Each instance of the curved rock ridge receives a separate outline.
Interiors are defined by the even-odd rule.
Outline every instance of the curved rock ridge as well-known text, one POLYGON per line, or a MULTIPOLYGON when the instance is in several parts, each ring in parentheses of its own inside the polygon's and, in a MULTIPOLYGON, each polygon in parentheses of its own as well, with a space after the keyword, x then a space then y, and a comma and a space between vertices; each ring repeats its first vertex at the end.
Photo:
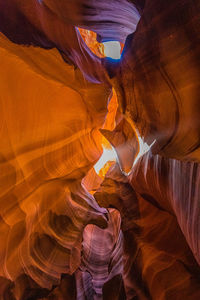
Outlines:
POLYGON ((200 254, 199 250, 200 244, 200 221, 199 217, 200 211, 199 201, 200 193, 199 187, 200 181, 200 165, 193 162, 183 162, 172 159, 168 159, 158 155, 154 156, 150 152, 145 155, 135 167, 130 179, 131 185, 142 195, 147 198, 146 200, 152 202, 159 207, 164 207, 169 213, 173 213, 176 217, 179 225, 199 265, 200 265, 200 254))
POLYGON ((5 300, 79 300, 83 299, 94 300, 200 300, 200 256, 199 153, 200 128, 199 107, 199 53, 200 3, 196 0, 109 0, 59 0, 0 0, 0 55, 1 61, 0 84, 0 214, 0 299, 5 300), (126 41, 121 60, 117 61, 98 57, 90 50, 80 35, 78 27, 95 31, 99 42, 111 40, 126 41), (104 180, 92 169, 101 156, 103 139, 101 133, 108 139, 117 152, 119 164, 113 162, 104 180), (152 147, 150 151, 138 159, 140 139, 152 147))
POLYGON ((101 60, 96 56, 92 52, 86 45, 81 36, 77 28, 71 24, 65 22, 61 19, 43 3, 43 1, 34 0, 26 1, 26 2, 19 0, 10 0, 6 1, 0 0, 0 31, 14 43, 28 46, 31 45, 46 49, 57 48, 66 63, 80 69, 89 82, 100 83, 106 82, 105 72, 101 65, 101 60))
MULTIPOLYGON (((77 182, 68 183, 66 180, 54 180, 43 185, 30 195, 27 200, 29 202, 26 212, 21 220, 8 225, 4 216, 1 219, 1 231, 3 231, 4 237, 1 233, 1 238, 4 238, 5 243, 5 247, 1 247, 1 276, 9 279, 15 283, 13 288, 15 296, 18 297, 19 291, 22 298, 24 292, 28 289, 37 290, 41 288, 49 290, 60 283, 61 274, 66 273, 73 274, 80 264, 81 256, 81 246, 83 231, 87 224, 95 224, 104 228, 107 226, 107 211, 98 206, 91 195, 77 182), (27 276, 29 282, 35 282, 32 287, 23 283, 24 289, 18 287, 20 280, 23 276, 27 276)), ((14 212, 19 211, 20 207, 16 208, 14 212)), ((25 211, 21 209, 21 214, 25 211)))
POLYGON ((100 131, 106 138, 111 144, 114 148, 117 154, 118 159, 121 170, 126 175, 130 173, 132 169, 135 160, 139 152, 139 144, 137 134, 135 130, 134 129, 125 118, 122 118, 122 119, 112 132, 106 129, 100 129, 100 131))
POLYGON ((119 212, 117 210, 109 209, 108 214, 108 226, 106 229, 102 229, 94 225, 88 225, 84 230, 83 236, 82 251, 82 260, 79 269, 76 273, 77 283, 77 292, 78 290, 77 298, 81 300, 86 298, 91 299, 101 299, 103 291, 102 289, 105 283, 108 282, 117 275, 121 275, 123 269, 122 252, 123 239, 121 230, 120 229, 120 225, 121 225, 119 212))
POLYGON ((199 72, 200 68, 199 61, 200 50, 199 45, 199 29, 200 6, 198 1, 183 1, 179 0, 173 1, 152 0, 147 0, 139 23, 135 32, 127 38, 122 58, 112 77, 112 82, 117 93, 121 109, 134 123, 140 135, 149 145, 155 140, 154 149, 154 153, 177 159, 199 162, 200 128, 199 119, 199 72))
POLYGON ((117 164, 111 167, 99 189, 94 195, 98 203, 104 207, 114 207, 119 210, 122 220, 122 229, 124 237, 124 268, 123 277, 127 298, 132 300, 135 296, 141 299, 182 299, 199 299, 200 293, 200 278, 199 257, 199 172, 199 165, 194 163, 182 162, 153 155, 149 152, 140 159, 134 168, 132 173, 128 178, 122 175, 117 164))
POLYGON ((108 3, 104 1, 97 2, 86 0, 65 1, 37 0, 24 1, 20 0, 10 0, 6 1, 0 0, 0 31, 15 43, 26 45, 32 45, 48 49, 55 47, 59 50, 63 58, 67 63, 79 68, 87 80, 98 83, 107 82, 105 71, 99 58, 93 54, 91 50, 87 47, 80 34, 76 26, 95 31, 98 35, 99 41, 116 40, 124 43, 127 35, 135 31, 138 22, 140 17, 139 13, 134 4, 126 0, 113 0, 108 3))
POLYGON ((19 299, 29 299, 29 295, 36 299, 58 284, 63 273, 71 274, 79 267, 82 236, 84 228, 89 222, 106 227, 107 220, 104 215, 107 211, 99 208, 91 195, 82 187, 80 182, 102 153, 101 136, 98 129, 103 126, 107 109, 107 103, 110 90, 106 85, 99 85, 85 81, 80 71, 64 63, 57 49, 48 50, 14 44, 1 34, 0 39, 1 68, 5 71, 0 73, 1 101, 0 99, 1 112, 0 129, 1 127, 0 171, 0 233, 3 243, 0 250, 2 285, 1 295, 8 294, 19 299))
POLYGON ((51 0, 43 0, 46 6, 53 12, 61 19, 65 22, 75 25, 79 25, 83 28, 95 31, 98 35, 98 41, 103 42, 112 40, 119 41, 124 43, 126 38, 130 33, 134 32, 138 23, 140 18, 140 14, 137 9, 135 5, 130 1, 124 0, 97 1, 87 0, 80 0, 68 1, 62 0, 58 2, 51 0))

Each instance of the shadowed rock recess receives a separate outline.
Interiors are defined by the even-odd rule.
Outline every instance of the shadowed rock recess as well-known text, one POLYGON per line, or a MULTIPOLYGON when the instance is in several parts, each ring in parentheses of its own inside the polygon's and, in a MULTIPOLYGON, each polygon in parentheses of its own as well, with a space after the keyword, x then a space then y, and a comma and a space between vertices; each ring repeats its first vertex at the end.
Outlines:
POLYGON ((200 300, 200 0, 0 0, 0 300, 200 300), (104 47, 108 41, 114 41, 121 45, 121 59, 112 59, 105 56, 104 47))

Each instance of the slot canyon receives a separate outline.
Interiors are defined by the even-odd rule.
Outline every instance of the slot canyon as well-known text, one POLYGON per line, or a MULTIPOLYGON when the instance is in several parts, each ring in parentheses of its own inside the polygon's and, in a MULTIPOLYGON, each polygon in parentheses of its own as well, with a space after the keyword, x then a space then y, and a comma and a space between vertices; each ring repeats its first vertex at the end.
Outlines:
POLYGON ((0 300, 200 300, 200 0, 0 0, 0 300))

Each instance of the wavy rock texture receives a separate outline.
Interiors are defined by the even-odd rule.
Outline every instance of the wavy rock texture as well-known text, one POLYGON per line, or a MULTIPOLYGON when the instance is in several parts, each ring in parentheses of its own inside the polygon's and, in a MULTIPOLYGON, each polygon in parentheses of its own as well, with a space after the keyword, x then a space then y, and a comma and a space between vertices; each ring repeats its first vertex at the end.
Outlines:
POLYGON ((61 19, 65 22, 80 26, 87 29, 91 29, 97 33, 99 41, 108 41, 113 40, 118 41, 125 42, 126 36, 135 31, 138 22, 140 18, 140 15, 135 5, 126 0, 110 0, 109 2, 105 1, 96 1, 80 0, 68 1, 62 0, 58 3, 52 0, 44 0, 45 5, 52 11, 61 19))
POLYGON ((85 229, 83 234, 82 255, 82 261, 80 266, 80 270, 76 272, 77 281, 78 299, 100 299, 103 293, 102 289, 105 283, 109 282, 113 278, 118 275, 122 273, 123 266, 122 257, 122 234, 120 230, 121 221, 119 213, 117 210, 110 209, 108 213, 108 227, 105 229, 101 229, 94 225, 88 225, 85 229))
POLYGON ((132 174, 128 179, 122 175, 118 166, 116 165, 112 167, 107 174, 105 179, 95 196, 98 203, 104 207, 116 207, 120 212, 122 220, 122 229, 124 237, 124 269, 123 276, 127 298, 132 299, 135 297, 141 299, 189 299, 199 299, 200 295, 200 270, 198 265, 199 257, 199 185, 198 166, 193 163, 187 163, 152 155, 148 153, 135 166, 132 174), (193 186, 196 179, 196 188, 193 186))
MULTIPOLYGON (((26 1, 26 2, 19 0, 10 0, 6 1, 0 0, 0 31, 15 43, 26 45, 26 46, 31 45, 46 49, 57 48, 63 58, 68 64, 80 69, 82 73, 91 82, 101 82, 106 81, 104 71, 101 67, 101 60, 93 54, 91 50, 87 47, 80 34, 77 28, 70 23, 64 22, 55 12, 50 10, 44 3, 43 1, 34 0, 26 1)), ((71 1, 71 5, 73 9, 73 4, 71 1)), ((70 15, 73 15, 71 9, 70 15)), ((69 15, 69 10, 67 10, 68 14, 69 15)))
POLYGON ((43 294, 40 289, 49 289, 58 284, 62 273, 72 274, 79 267, 82 236, 84 228, 89 222, 105 227, 107 222, 104 216, 106 211, 99 208, 90 194, 81 187, 81 180, 100 156, 102 151, 100 134, 97 129, 103 125, 107 106, 107 101, 110 89, 103 85, 86 82, 79 70, 64 63, 62 58, 57 50, 44 50, 39 48, 20 46, 14 44, 1 34, 0 41, 0 54, 2 59, 1 88, 1 163, 0 183, 1 199, 0 203, 1 219, 0 233, 3 243, 1 247, 1 276, 8 279, 3 286, 2 295, 13 292, 16 299, 28 299, 32 297, 36 299, 43 294))
POLYGON ((77 0, 28 0, 0 0, 0 55, 1 61, 0 84, 0 131, 1 135, 0 156, 0 300, 65 300, 69 299, 108 300, 138 299, 143 300, 200 300, 200 275, 199 170, 199 49, 200 7, 198 1, 182 0, 113 0, 109 1, 77 0), (117 62, 98 57, 88 48, 77 27, 95 31, 98 41, 117 40, 125 44, 121 60, 117 62), (100 130, 116 149, 119 163, 112 165, 104 180, 94 172, 93 167, 102 154, 102 137, 100 130), (141 154, 141 140, 152 145, 151 150, 134 164, 134 160, 141 154))
POLYGON ((199 52, 200 54, 199 42, 200 10, 199 1, 185 1, 179 0, 175 1, 147 0, 139 23, 136 32, 127 39, 124 50, 123 58, 117 71, 116 77, 113 81, 120 102, 121 110, 134 122, 137 129, 146 142, 151 144, 155 139, 154 152, 169 157, 184 160, 194 160, 199 162, 199 144, 200 140, 199 121, 199 52))

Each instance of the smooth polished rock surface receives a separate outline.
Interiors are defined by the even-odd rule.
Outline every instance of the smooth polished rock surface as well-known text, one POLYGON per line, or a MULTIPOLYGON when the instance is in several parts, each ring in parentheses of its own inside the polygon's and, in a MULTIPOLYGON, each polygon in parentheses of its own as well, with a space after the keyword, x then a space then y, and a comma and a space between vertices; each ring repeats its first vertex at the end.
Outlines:
POLYGON ((42 0, 0 0, 0 219, 0 300, 65 300, 69 299, 108 300, 200 300, 200 294, 200 221, 199 185, 200 139, 199 95, 200 45, 200 3, 196 0, 129 0, 98 1, 94 0, 42 0), (90 45, 91 40, 86 44, 78 28, 94 31, 97 35, 96 48, 101 41, 115 40, 125 44, 121 59, 117 61, 97 55, 90 45), (109 162, 97 174, 93 168, 101 156, 103 149, 110 142, 118 155, 117 163, 109 162), (144 143, 151 145, 150 151, 142 156, 144 143))

